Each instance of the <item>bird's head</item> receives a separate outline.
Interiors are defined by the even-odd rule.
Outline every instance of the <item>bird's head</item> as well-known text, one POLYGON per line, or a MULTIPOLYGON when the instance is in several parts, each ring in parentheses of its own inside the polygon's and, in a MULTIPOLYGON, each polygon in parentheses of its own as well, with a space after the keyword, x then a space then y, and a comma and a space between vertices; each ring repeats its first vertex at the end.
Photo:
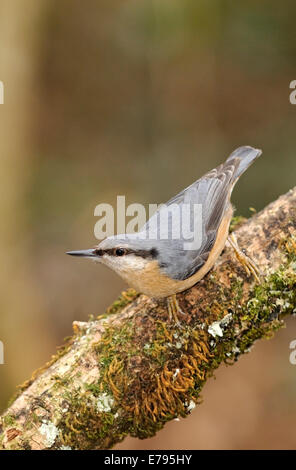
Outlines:
POLYGON ((99 245, 91 249, 67 252, 68 255, 77 256, 88 258, 96 262, 103 263, 115 271, 120 275, 124 275, 125 272, 138 271, 144 269, 148 266, 151 261, 157 260, 158 256, 158 250, 150 240, 139 239, 138 233, 134 236, 129 234, 130 235, 120 235, 108 237, 98 244, 99 245))

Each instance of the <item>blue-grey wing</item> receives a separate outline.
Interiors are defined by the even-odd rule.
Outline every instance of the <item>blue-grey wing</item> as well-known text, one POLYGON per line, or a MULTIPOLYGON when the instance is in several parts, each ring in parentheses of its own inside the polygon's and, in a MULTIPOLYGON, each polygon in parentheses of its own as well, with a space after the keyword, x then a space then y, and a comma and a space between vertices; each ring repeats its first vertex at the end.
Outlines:
MULTIPOLYGON (((184 280, 196 273, 206 262, 216 240, 217 233, 224 215, 230 204, 230 196, 234 185, 241 173, 262 153, 250 147, 241 147, 232 153, 225 163, 209 172, 190 186, 168 201, 163 207, 169 209, 173 206, 180 209, 190 207, 190 213, 193 218, 195 213, 193 209, 194 205, 199 205, 201 209, 201 215, 199 219, 200 241, 198 248, 188 249, 188 239, 183 236, 183 230, 179 232, 177 238, 174 216, 174 211, 168 211, 169 231, 166 239, 161 236, 160 226, 163 222, 160 215, 162 209, 158 210, 145 225, 141 231, 151 232, 157 240, 157 245, 159 249, 158 261, 162 270, 173 279, 184 280)), ((181 223, 184 221, 181 216, 181 223)))

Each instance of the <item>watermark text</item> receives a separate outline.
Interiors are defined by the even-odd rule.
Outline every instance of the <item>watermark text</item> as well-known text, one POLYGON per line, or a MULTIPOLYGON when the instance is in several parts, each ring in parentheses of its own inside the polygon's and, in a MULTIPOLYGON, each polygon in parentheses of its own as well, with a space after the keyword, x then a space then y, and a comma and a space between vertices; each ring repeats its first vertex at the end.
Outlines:
POLYGON ((197 250, 202 246, 203 226, 202 204, 182 203, 183 204, 172 203, 167 205, 149 204, 148 212, 142 204, 136 203, 131 204, 126 207, 125 196, 117 196, 116 211, 109 203, 102 203, 97 205, 94 211, 94 215, 100 219, 95 223, 94 231, 95 237, 99 240, 116 235, 120 235, 120 238, 127 238, 132 234, 136 234, 136 238, 142 240, 178 240, 182 242, 184 250, 197 250))
POLYGON ((292 349, 292 353, 291 351, 289 358, 290 362, 292 365, 296 365, 296 340, 292 340, 294 341, 291 341, 290 345, 290 349, 292 349))
POLYGON ((3 366, 4 362, 4 345, 2 341, 0 341, 0 365, 2 364, 3 366))
POLYGON ((2 81, 0 81, 0 104, 4 104, 4 85, 2 81))
POLYGON ((291 104, 296 105, 296 80, 294 80, 290 82, 290 89, 293 89, 293 91, 291 92, 289 97, 290 101, 291 104))

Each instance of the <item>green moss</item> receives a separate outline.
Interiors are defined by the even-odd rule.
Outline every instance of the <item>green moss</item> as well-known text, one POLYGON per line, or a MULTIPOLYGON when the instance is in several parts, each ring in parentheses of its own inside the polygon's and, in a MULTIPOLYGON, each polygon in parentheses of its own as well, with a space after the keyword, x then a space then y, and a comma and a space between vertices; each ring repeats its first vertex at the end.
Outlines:
POLYGON ((296 236, 294 236, 292 235, 285 244, 285 250, 287 255, 288 261, 289 262, 291 263, 291 266, 294 271, 296 271, 296 236))
POLYGON ((59 449, 64 446, 69 447, 74 450, 82 449, 91 450, 97 448, 99 442, 102 449, 109 448, 116 443, 121 441, 127 434, 122 428, 122 418, 118 407, 111 394, 103 393, 98 384, 86 384, 84 390, 79 388, 73 393, 66 392, 63 397, 68 410, 64 412, 58 424, 59 435, 52 449, 59 449), (112 432, 109 431, 112 427, 112 432))
POLYGON ((54 387, 56 388, 63 387, 67 387, 70 383, 72 379, 71 375, 70 373, 63 376, 55 375, 51 378, 54 382, 54 387))
POLYGON ((131 288, 126 291, 123 291, 117 300, 109 307, 108 307, 107 311, 105 315, 101 315, 97 318, 100 319, 106 316, 112 315, 119 312, 121 310, 127 305, 140 295, 140 294, 135 291, 135 290, 131 288))
POLYGON ((10 414, 5 414, 7 415, 3 416, 2 421, 3 419, 3 424, 8 427, 10 427, 14 425, 16 421, 15 416, 14 416, 10 414))
POLYGON ((283 316, 296 313, 296 272, 294 262, 296 251, 295 239, 291 237, 283 243, 284 253, 287 257, 287 261, 275 272, 266 277, 260 284, 254 286, 249 295, 248 300, 241 303, 240 299, 242 294, 238 283, 232 286, 239 295, 234 297, 235 305, 232 305, 232 321, 236 327, 226 330, 222 340, 214 351, 215 360, 219 363, 223 360, 227 363, 232 360, 236 360, 241 353, 248 352, 250 348, 257 339, 262 338, 271 338, 276 330, 284 326, 283 316), (241 332, 236 336, 235 331, 241 332))
MULTIPOLYGON (((192 399, 196 404, 200 399, 200 393, 206 381, 221 363, 232 364, 238 359, 239 355, 247 352, 258 338, 271 338, 275 331, 284 325, 282 316, 296 313, 296 272, 294 264, 296 249, 293 238, 288 238, 283 247, 288 260, 275 272, 266 277, 259 285, 255 285, 248 295, 248 299, 243 299, 243 280, 233 275, 230 280, 230 289, 216 285, 215 299, 206 307, 203 324, 197 326, 192 322, 178 326, 168 323, 157 318, 149 319, 137 317, 122 328, 109 328, 100 343, 95 346, 101 366, 101 379, 91 391, 96 394, 106 391, 111 394, 121 410, 124 422, 130 425, 123 430, 134 436, 144 438, 154 435, 167 421, 179 415, 186 416, 189 412, 188 404, 192 399), (221 321, 222 337, 213 337, 208 331, 210 324, 221 321), (222 323, 227 313, 229 318, 229 325, 222 323)), ((209 281, 216 283, 215 275, 209 281)))
POLYGON ((242 216, 233 216, 231 220, 229 231, 230 233, 237 229, 238 228, 246 222, 247 218, 246 218, 242 216))
POLYGON ((168 421, 179 416, 186 417, 194 405, 200 403, 202 389, 207 380, 221 363, 233 365, 240 355, 247 352, 258 338, 271 338, 275 331, 283 326, 283 315, 296 314, 296 271, 295 267, 296 247, 295 239, 291 237, 282 244, 284 262, 280 268, 253 287, 247 295, 243 291, 243 280, 234 273, 230 276, 230 287, 222 287, 213 274, 208 275, 209 293, 208 301, 198 305, 198 323, 194 316, 184 318, 179 325, 168 322, 165 303, 158 306, 156 311, 144 312, 137 311, 133 317, 118 326, 107 326, 104 335, 94 347, 101 375, 95 383, 85 384, 84 389, 64 393, 65 409, 59 422, 60 437, 54 447, 69 446, 73 449, 109 448, 128 434, 141 438, 151 437, 168 421))
POLYGON ((60 437, 56 442, 54 447, 58 448, 62 446, 68 446, 72 449, 94 449, 99 439, 103 443, 103 447, 109 447, 111 443, 110 439, 116 439, 117 443, 121 438, 121 435, 115 433, 113 424, 115 419, 113 412, 101 412, 99 413, 92 393, 82 393, 78 390, 70 399, 68 410, 59 424, 60 437), (113 426, 113 433, 110 437, 110 427, 113 426))
POLYGON ((63 442, 73 448, 92 448, 100 440, 102 447, 109 447, 127 434, 141 438, 153 436, 168 421, 178 416, 188 416, 191 406, 200 402, 202 389, 206 381, 221 363, 232 364, 260 338, 270 338, 276 330, 284 325, 282 316, 296 312, 296 273, 293 267, 294 254, 290 239, 284 246, 287 262, 275 272, 266 277, 259 285, 255 285, 249 294, 248 299, 243 299, 243 281, 234 274, 230 279, 230 288, 218 286, 214 275, 210 277, 216 297, 200 313, 204 323, 197 325, 195 320, 184 322, 180 325, 168 323, 165 310, 162 317, 160 306, 156 316, 138 314, 131 320, 118 327, 108 327, 100 342, 94 346, 100 367, 100 378, 95 384, 87 384, 83 401, 79 393, 77 400, 71 401, 71 408, 67 414, 63 423, 63 442), (102 394, 106 394, 113 399, 113 408, 108 412, 98 413, 91 401, 102 394), (222 337, 214 337, 207 331, 214 322, 218 322, 223 333, 222 337), (227 313, 228 324, 222 324, 227 313))

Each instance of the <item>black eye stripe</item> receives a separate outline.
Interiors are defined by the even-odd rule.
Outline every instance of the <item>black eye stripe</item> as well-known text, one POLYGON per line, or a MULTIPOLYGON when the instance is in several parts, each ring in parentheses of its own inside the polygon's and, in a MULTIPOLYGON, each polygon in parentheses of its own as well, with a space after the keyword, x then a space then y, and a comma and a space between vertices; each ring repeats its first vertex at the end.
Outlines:
POLYGON ((104 250, 100 249, 96 249, 95 251, 94 249, 94 254, 98 256, 103 256, 104 252, 104 250))
POLYGON ((155 247, 149 250, 134 250, 129 248, 121 247, 116 247, 118 248, 108 249, 96 249, 95 254, 99 256, 104 256, 102 255, 106 254, 110 256, 122 256, 130 254, 134 254, 135 256, 139 256, 143 258, 153 259, 157 257, 158 253, 158 251, 155 247))

